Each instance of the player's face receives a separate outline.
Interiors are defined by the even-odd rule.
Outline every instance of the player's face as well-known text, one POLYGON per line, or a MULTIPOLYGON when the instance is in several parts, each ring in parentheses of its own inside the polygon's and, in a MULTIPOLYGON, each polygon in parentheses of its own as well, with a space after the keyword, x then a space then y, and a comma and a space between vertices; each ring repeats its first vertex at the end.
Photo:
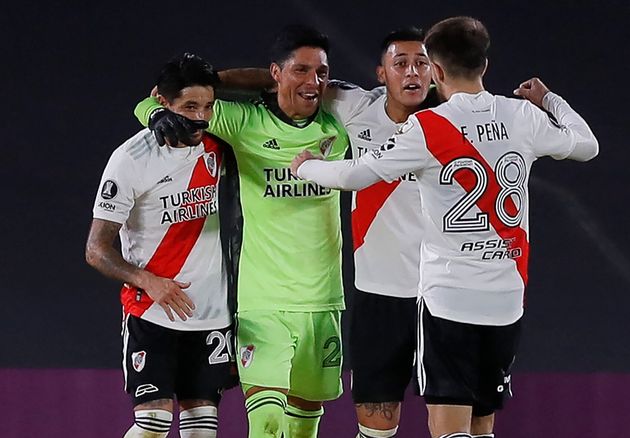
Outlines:
MULTIPOLYGON (((210 86, 204 86, 194 85, 196 86, 187 87, 181 90, 181 95, 171 102, 166 102, 166 107, 172 111, 184 116, 192 120, 200 120, 209 121, 212 115, 212 109, 214 101, 214 89, 210 86)), ((203 134, 203 130, 199 130, 190 137, 195 145, 200 143, 203 134)))
POLYGON ((295 50, 289 58, 281 66, 275 63, 271 65, 271 73, 278 86, 278 99, 280 107, 288 116, 294 119, 302 119, 313 115, 317 110, 327 84, 329 70, 327 56, 323 49, 312 47, 302 47, 295 50))
POLYGON ((431 72, 427 53, 423 43, 415 41, 394 41, 388 48, 381 61, 382 65, 377 68, 377 75, 380 82, 386 85, 388 98, 405 107, 411 108, 419 106, 426 97, 431 80, 431 72))

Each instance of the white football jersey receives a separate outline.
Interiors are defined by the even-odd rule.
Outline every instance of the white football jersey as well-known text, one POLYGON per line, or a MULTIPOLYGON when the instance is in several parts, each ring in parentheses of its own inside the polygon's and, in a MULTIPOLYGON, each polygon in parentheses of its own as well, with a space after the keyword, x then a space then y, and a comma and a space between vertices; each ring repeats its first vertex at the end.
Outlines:
MULTIPOLYGON (((395 297, 416 297, 418 292, 420 253, 420 246, 423 233, 419 191, 414 173, 409 173, 390 182, 382 181, 360 191, 353 192, 351 216, 355 267, 355 285, 358 290, 395 297)), ((325 95, 324 107, 336 117, 345 127, 350 139, 353 157, 358 158, 365 153, 384 144, 394 133, 399 125, 392 121, 385 112, 386 94, 385 86, 368 91, 354 85, 338 81, 331 81, 325 95)))
MULTIPOLYGON (((597 143, 585 122, 558 96, 550 93, 544 98, 556 109, 561 108, 582 126, 592 138, 576 147, 578 141, 576 131, 554 123, 549 116, 528 101, 495 96, 485 91, 477 94, 456 93, 445 103, 431 110, 420 111, 409 118, 383 151, 375 150, 362 158, 371 170, 388 182, 407 172, 415 171, 420 185, 425 231, 422 245, 420 293, 433 315, 455 321, 486 325, 507 325, 519 319, 523 312, 524 289, 527 283, 527 269, 529 252, 528 221, 528 181, 532 164, 538 157, 549 155, 557 159, 570 158, 586 160, 597 154, 597 143)), ((559 111, 551 111, 558 116, 559 111)))
POLYGON ((194 147, 179 148, 159 147, 150 131, 145 128, 114 151, 104 171, 93 211, 93 217, 123 224, 120 233, 122 254, 126 261, 160 276, 192 284, 184 290, 196 306, 192 317, 183 322, 175 315, 175 322, 171 322, 162 308, 144 292, 126 284, 121 291, 121 301, 125 312, 165 327, 180 330, 203 330, 226 327, 232 321, 227 304, 227 284, 219 232, 218 193, 222 155, 221 146, 211 136, 204 136, 202 143, 194 147))

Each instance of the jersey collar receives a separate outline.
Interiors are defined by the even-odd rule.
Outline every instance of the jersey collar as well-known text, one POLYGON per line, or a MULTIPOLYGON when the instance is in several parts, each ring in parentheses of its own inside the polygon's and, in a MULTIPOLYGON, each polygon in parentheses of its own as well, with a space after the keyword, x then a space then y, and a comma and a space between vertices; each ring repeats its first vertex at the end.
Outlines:
POLYGON ((267 92, 261 94, 261 100, 263 105, 278 118, 285 123, 297 128, 301 129, 305 128, 311 124, 311 123, 316 117, 320 110, 319 108, 314 114, 307 118, 304 124, 300 125, 296 123, 281 110, 278 103, 277 93, 265 93, 267 92))

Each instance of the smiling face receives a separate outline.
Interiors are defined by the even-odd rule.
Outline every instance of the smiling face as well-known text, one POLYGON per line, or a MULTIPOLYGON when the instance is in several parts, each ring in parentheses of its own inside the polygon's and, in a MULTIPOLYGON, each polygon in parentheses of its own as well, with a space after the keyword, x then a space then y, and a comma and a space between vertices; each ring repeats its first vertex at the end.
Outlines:
POLYGON ((316 112, 320 104, 328 79, 329 70, 326 52, 322 48, 312 47, 300 47, 292 52, 291 56, 286 59, 282 64, 272 63, 270 69, 273 79, 277 82, 278 94, 278 103, 281 109, 286 115, 295 120, 308 118, 316 112))
MULTIPOLYGON (((170 102, 164 98, 161 99, 161 103, 170 110, 192 120, 203 120, 208 122, 212 115, 212 109, 214 101, 214 90, 212 86, 193 85, 182 89, 178 97, 174 98, 170 102)), ((194 146, 200 143, 203 135, 203 130, 199 130, 190 136, 191 142, 188 146, 194 146)))
POLYGON ((377 76, 380 82, 386 85, 388 98, 388 102, 406 108, 416 108, 425 100, 431 81, 431 73, 428 56, 423 43, 418 41, 393 41, 382 56, 381 64, 377 69, 377 76))

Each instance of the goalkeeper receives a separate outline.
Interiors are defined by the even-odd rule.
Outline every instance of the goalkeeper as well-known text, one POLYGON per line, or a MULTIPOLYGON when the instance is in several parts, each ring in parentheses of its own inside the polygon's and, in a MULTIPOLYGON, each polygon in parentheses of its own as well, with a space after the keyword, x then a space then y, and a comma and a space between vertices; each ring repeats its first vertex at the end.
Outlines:
MULTIPOLYGON (((240 259, 238 283, 237 341, 239 374, 245 395, 250 437, 316 437, 320 418, 323 414, 322 402, 338 398, 342 392, 341 379, 342 355, 340 329, 340 314, 344 307, 341 273, 341 230, 338 192, 295 178, 289 168, 292 158, 305 148, 330 160, 343 159, 348 143, 348 137, 342 126, 331 115, 320 109, 320 102, 328 80, 328 38, 315 30, 301 25, 282 29, 272 46, 270 71, 277 86, 277 94, 267 94, 257 104, 216 101, 208 130, 233 146, 238 165, 243 219, 243 240, 240 259)), ((197 128, 191 122, 159 106, 155 98, 147 98, 136 107, 136 115, 142 123, 149 124, 159 141, 172 143, 197 128)))

